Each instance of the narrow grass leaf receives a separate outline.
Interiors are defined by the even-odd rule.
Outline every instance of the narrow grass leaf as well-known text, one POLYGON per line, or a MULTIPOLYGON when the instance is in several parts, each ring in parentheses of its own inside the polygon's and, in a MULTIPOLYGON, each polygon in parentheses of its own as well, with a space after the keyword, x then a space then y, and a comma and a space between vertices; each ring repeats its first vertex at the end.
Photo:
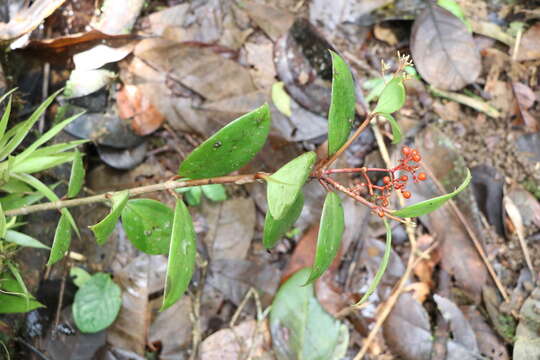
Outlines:
POLYGON ((439 208, 449 200, 457 195, 466 188, 469 184, 471 180, 471 175, 469 169, 467 169, 466 177, 462 184, 454 191, 450 193, 414 204, 393 212, 392 215, 400 217, 416 217, 424 215, 433 211, 439 208))
POLYGON ((397 122, 394 117, 390 114, 386 113, 381 113, 378 115, 380 115, 387 119, 387 120, 390 124, 392 132, 393 138, 392 144, 397 144, 401 142, 402 137, 402 133, 400 128, 397 122))
MULTIPOLYGON (((4 136, 9 120, 9 119, 11 112, 12 100, 11 96, 10 96, 7 104, 4 110, 4 112, 0 121, 0 139, 4 136)), ((2 102, 7 94, 4 94, 0 100, 0 102, 2 102)), ((8 94, 12 93, 14 90, 13 88, 8 94)))
POLYGON ((64 257, 64 255, 69 248, 71 240, 71 229, 70 225, 69 220, 65 214, 62 214, 59 221, 56 229, 52 246, 49 258, 46 266, 50 266, 54 264, 64 257))
POLYGON ((400 77, 394 77, 386 84, 379 98, 376 106, 373 112, 378 113, 390 114, 400 109, 404 104, 406 99, 406 95, 405 88, 403 84, 403 79, 400 77))
POLYGON ((196 237, 190 213, 182 200, 177 200, 174 212, 173 224, 170 245, 166 276, 166 280, 163 304, 160 310, 161 312, 176 303, 182 296, 188 287, 194 271, 196 255, 196 237))
POLYGON ((81 153, 79 151, 75 151, 75 156, 72 165, 70 177, 68 186, 67 197, 72 198, 78 195, 83 185, 85 176, 85 171, 81 153))
POLYGON ((213 135, 191 152, 181 164, 179 170, 181 176, 193 179, 222 176, 239 169, 251 161, 264 145, 270 129, 270 115, 269 106, 266 104, 244 115, 228 124, 213 135))
POLYGON ((355 105, 356 101, 354 81, 352 75, 346 62, 338 55, 329 49, 332 57, 332 67, 333 71, 332 86, 331 101, 328 118, 328 156, 335 154, 347 140, 349 136, 355 116, 355 105))
POLYGON ((269 211, 267 211, 264 226, 263 243, 266 249, 272 248, 277 242, 293 225, 301 214, 304 203, 304 198, 303 193, 301 190, 295 201, 282 218, 276 220, 269 211))
POLYGON ((337 194, 333 192, 328 192, 323 206, 314 262, 311 272, 306 284, 314 281, 326 271, 334 259, 340 247, 342 237, 344 230, 344 212, 341 200, 337 194))
POLYGON ((365 302, 373 293, 382 279, 388 265, 391 253, 392 239, 392 230, 387 220, 383 219, 386 231, 385 251, 377 272, 373 280, 365 294, 362 297, 354 306, 359 306, 365 302))
POLYGON ((13 230, 6 230, 5 241, 17 244, 24 247, 28 247, 46 249, 50 250, 50 248, 42 243, 36 239, 23 233, 13 230))
POLYGON ((287 213, 288 209, 292 206, 311 172, 316 160, 316 154, 313 152, 307 152, 297 157, 286 164, 273 174, 266 179, 267 183, 267 190, 268 208, 274 219, 281 219, 287 213))
POLYGON ((102 246, 107 240, 110 235, 114 230, 116 224, 129 198, 129 191, 125 190, 112 196, 110 200, 112 205, 111 210, 107 216, 98 223, 94 225, 89 227, 95 235, 97 243, 102 246))

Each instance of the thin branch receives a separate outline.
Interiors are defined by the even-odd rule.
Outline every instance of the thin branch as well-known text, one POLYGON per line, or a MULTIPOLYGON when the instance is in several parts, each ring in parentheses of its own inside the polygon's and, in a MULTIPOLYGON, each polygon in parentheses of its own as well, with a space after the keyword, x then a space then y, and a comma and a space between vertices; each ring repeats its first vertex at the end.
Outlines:
MULTIPOLYGON (((242 175, 217 177, 204 179, 190 180, 170 180, 165 182, 128 189, 130 197, 158 191, 170 190, 178 188, 192 187, 196 186, 214 184, 225 184, 229 183, 240 184, 252 183, 270 174, 260 172, 259 173, 242 175)), ((103 193, 101 194, 87 197, 50 202, 22 207, 17 209, 10 210, 5 212, 5 216, 19 216, 42 211, 53 210, 90 204, 108 201, 109 198, 125 190, 121 191, 103 193)))

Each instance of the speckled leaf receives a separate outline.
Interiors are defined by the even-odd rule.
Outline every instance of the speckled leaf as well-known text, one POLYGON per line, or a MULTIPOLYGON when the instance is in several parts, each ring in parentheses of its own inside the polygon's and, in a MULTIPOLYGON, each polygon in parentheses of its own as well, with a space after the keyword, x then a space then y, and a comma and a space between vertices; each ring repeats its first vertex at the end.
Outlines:
POLYGON ((171 234, 171 229, 173 217, 173 211, 163 204, 157 201, 148 199, 136 199, 128 201, 122 212, 122 222, 128 238, 138 249, 148 254, 166 254, 169 250, 169 246, 171 234))
POLYGON ((303 359, 316 359, 335 360, 342 359, 345 355, 348 345, 349 336, 347 326, 331 316, 322 307, 315 296, 312 283, 302 287, 305 282, 311 269, 305 268, 297 272, 286 281, 279 289, 272 304, 270 314, 270 329, 272 336, 273 350, 278 360, 303 359))
POLYGON ((400 128, 397 122, 394 117, 390 114, 382 113, 380 113, 380 115, 386 118, 390 124, 392 132, 393 138, 392 144, 396 144, 400 142, 401 142, 402 137, 402 133, 400 128))
POLYGON ((75 152, 75 157, 72 163, 71 173, 69 181, 67 196, 68 198, 72 198, 78 195, 81 189, 84 182, 85 171, 82 159, 82 154, 78 151, 75 152))
POLYGON ((80 331, 84 333, 96 333, 110 326, 116 318, 121 306, 122 300, 120 287, 112 281, 109 274, 101 273, 95 273, 92 277, 81 286, 75 295, 73 306, 73 318, 80 331))
POLYGON ((400 217, 416 217, 424 215, 433 211, 439 208, 449 200, 458 194, 466 188, 469 184, 471 180, 471 175, 469 169, 467 169, 466 177, 462 184, 454 191, 450 193, 437 197, 414 204, 401 209, 392 213, 392 215, 400 217))
POLYGON ((295 201, 282 218, 276 220, 269 211, 267 211, 264 225, 263 244, 268 249, 273 247, 276 243, 291 227, 296 221, 301 214, 304 203, 304 197, 301 190, 295 201))
POLYGON ((50 266, 62 259, 65 253, 69 248, 71 240, 71 227, 70 222, 68 216, 66 216, 64 212, 61 216, 56 229, 54 238, 49 258, 46 266, 50 266))
POLYGON ((223 176, 244 166, 262 149, 268 135, 270 127, 270 113, 268 105, 266 104, 233 121, 224 127, 204 142, 189 154, 179 167, 179 175, 192 179, 197 179, 211 177, 223 176))
POLYGON ((331 101, 328 118, 328 155, 331 156, 338 151, 341 146, 346 142, 349 136, 355 115, 355 105, 356 101, 354 81, 348 66, 342 58, 334 52, 330 50, 332 58, 333 72, 331 101))
POLYGON ((89 227, 95 235, 97 243, 103 245, 107 240, 109 236, 114 230, 116 224, 129 198, 129 193, 127 190, 114 195, 111 198, 112 208, 108 215, 98 223, 94 225, 89 227))
POLYGON ((160 310, 161 312, 175 303, 180 299, 187 288, 192 277, 195 265, 196 253, 196 237, 190 213, 182 200, 177 200, 174 215, 167 268, 165 290, 163 304, 160 310))
POLYGON ((406 95, 405 88, 403 84, 403 79, 400 77, 393 77, 386 85, 381 94, 379 98, 376 106, 373 113, 379 113, 390 114, 400 109, 404 104, 406 99, 406 95))
POLYGON ((314 262, 310 275, 306 283, 310 283, 323 274, 326 269, 330 266, 339 249, 344 229, 344 212, 341 200, 337 194, 333 192, 328 192, 324 204, 322 212, 314 262))
POLYGON ((286 164, 267 179, 267 188, 268 210, 272 215, 274 219, 281 219, 287 213, 288 209, 292 206, 300 192, 310 173, 316 160, 316 154, 313 152, 307 152, 297 157, 286 164))

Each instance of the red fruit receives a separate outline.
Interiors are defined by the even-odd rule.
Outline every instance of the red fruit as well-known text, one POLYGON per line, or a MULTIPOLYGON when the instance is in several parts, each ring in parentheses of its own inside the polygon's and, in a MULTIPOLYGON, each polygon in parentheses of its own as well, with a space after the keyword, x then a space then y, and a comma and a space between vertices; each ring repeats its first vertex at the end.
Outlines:
POLYGON ((419 179, 417 180, 423 181, 427 179, 427 175, 423 172, 422 172, 420 173, 419 173, 417 177, 419 179))
POLYGON ((383 176, 383 180, 384 184, 388 184, 392 181, 391 180, 389 176, 385 176, 384 178, 383 176))
POLYGON ((408 191, 403 191, 402 194, 405 199, 409 199, 411 197, 411 193, 408 191))
POLYGON ((382 218, 384 217, 384 211, 380 210, 378 210, 377 215, 382 218))
POLYGON ((408 176, 406 175, 402 175, 400 178, 400 179, 402 182, 406 182, 408 180, 408 176))
POLYGON ((399 189, 404 185, 400 184, 395 184, 394 187, 397 191, 399 189))
POLYGON ((388 204, 388 200, 384 199, 381 203, 382 206, 387 207, 389 203, 388 204))
POLYGON ((410 154, 411 150, 409 147, 406 146, 402 148, 402 154, 406 156, 410 154))
POLYGON ((412 160, 415 162, 420 162, 421 160, 421 156, 419 154, 415 154, 412 156, 412 160))
POLYGON ((410 152, 412 156, 416 155, 420 155, 419 154, 418 150, 414 149, 412 150, 410 151, 412 152, 410 152))

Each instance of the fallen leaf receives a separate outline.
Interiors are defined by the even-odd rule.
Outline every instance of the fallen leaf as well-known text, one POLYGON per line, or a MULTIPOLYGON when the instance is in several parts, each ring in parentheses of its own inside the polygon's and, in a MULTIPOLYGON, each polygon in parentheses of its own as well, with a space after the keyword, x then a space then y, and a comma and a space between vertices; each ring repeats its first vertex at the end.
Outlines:
POLYGON ((294 15, 285 10, 275 7, 250 1, 243 3, 243 6, 249 16, 256 24, 259 27, 274 41, 275 41, 288 31, 294 20, 294 15))
MULTIPOLYGON (((422 283, 427 285, 429 289, 435 289, 436 284, 433 278, 433 274, 436 266, 440 263, 441 258, 438 249, 434 249, 429 255, 429 259, 422 258, 413 269, 414 273, 419 279, 422 283)), ((425 234, 417 238, 417 243, 420 251, 424 251, 428 249, 433 243, 434 239, 431 235, 425 234)))
POLYGON ((125 120, 132 118, 132 123, 131 124, 135 133, 142 136, 148 135, 156 130, 162 125, 165 120, 165 118, 161 112, 151 103, 149 98, 144 94, 138 86, 134 85, 125 85, 117 94, 117 101, 118 115, 125 120))
POLYGON ((513 355, 513 359, 518 360, 522 360, 535 359, 540 357, 540 346, 537 345, 540 341, 540 318, 538 309, 540 308, 540 289, 536 288, 524 302, 520 310, 520 320, 516 332, 516 340, 514 344, 513 355))
POLYGON ((155 12, 142 19, 142 22, 144 31, 156 36, 162 36, 167 29, 171 27, 181 27, 185 21, 185 17, 190 8, 190 4, 185 3, 174 6, 168 7, 160 11, 155 12))
POLYGON ((535 60, 540 58, 540 25, 538 23, 534 25, 523 34, 519 47, 516 58, 517 61, 522 61, 535 60))
POLYGON ((135 42, 130 42, 124 45, 116 47, 100 44, 93 47, 92 48, 78 53, 73 56, 73 61, 77 70, 92 70, 100 68, 106 64, 120 61, 132 52, 135 46, 135 42))
POLYGON ((458 90, 471 83, 475 82, 479 75, 481 70, 480 54, 476 48, 472 35, 462 21, 448 11, 438 6, 429 3, 427 7, 415 20, 411 34, 411 52, 415 65, 422 77, 432 85, 442 90, 458 90))
POLYGON ((469 321, 476 335, 479 350, 482 355, 495 360, 509 360, 510 358, 506 346, 490 327, 490 326, 482 316, 480 312, 473 306, 469 306, 465 307, 461 307, 462 311, 469 321))
POLYGON ((5 41, 15 39, 31 31, 40 25, 43 20, 49 16, 66 1, 64 0, 36 0, 28 7, 23 8, 17 12, 15 16, 11 17, 9 23, 0 23, 0 40, 5 41))
POLYGON ((521 119, 526 129, 530 132, 534 132, 540 130, 540 125, 539 121, 532 116, 528 111, 528 110, 537 100, 536 94, 532 90, 531 88, 524 84, 517 82, 513 82, 512 85, 513 92, 516 102, 516 113, 521 119))
POLYGON ((254 320, 248 320, 230 329, 223 329, 209 336, 200 344, 199 353, 200 360, 228 360, 247 359, 254 358, 262 360, 270 360, 274 358, 271 353, 271 340, 267 322, 263 321, 259 324, 254 320))
POLYGON ((533 224, 540 228, 540 202, 529 192, 517 183, 513 183, 507 190, 506 194, 512 201, 517 207, 520 213, 524 227, 532 226, 533 224))
POLYGON ((115 35, 129 34, 142 9, 144 4, 144 0, 130 0, 120 3, 113 0, 106 0, 102 3, 100 16, 92 21, 91 26, 96 29, 106 34, 115 35))
POLYGON ((209 228, 208 232, 204 238, 204 242, 208 249, 209 255, 212 260, 223 259, 245 259, 254 234, 255 220, 255 208, 253 200, 250 198, 237 197, 218 203, 204 202, 202 210, 206 218, 209 228))

